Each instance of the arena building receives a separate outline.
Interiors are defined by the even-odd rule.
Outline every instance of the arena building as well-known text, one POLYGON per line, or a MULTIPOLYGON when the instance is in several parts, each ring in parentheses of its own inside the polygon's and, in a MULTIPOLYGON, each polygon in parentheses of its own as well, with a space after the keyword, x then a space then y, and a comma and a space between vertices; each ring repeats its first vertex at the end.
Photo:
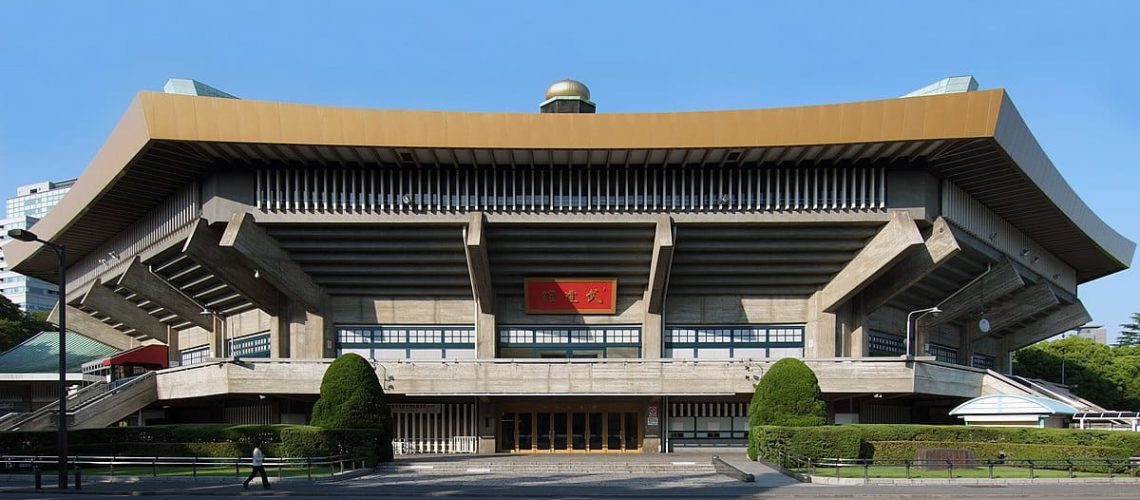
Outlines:
MULTIPOLYGON (((238 99, 194 82, 167 86, 183 94, 140 92, 71 191, 32 231, 68 249, 67 318, 71 330, 110 345, 166 344, 171 368, 139 376, 103 395, 79 398, 74 415, 78 427, 126 418, 135 423, 212 422, 305 422, 327 363, 339 353, 354 352, 372 360, 393 404, 399 444, 404 451, 480 452, 659 452, 686 446, 742 444, 753 386, 777 358, 802 357, 817 374, 835 422, 957 422, 948 411, 969 398, 1020 391, 1007 376, 1011 351, 1089 322, 1077 286, 1129 267, 1135 246, 1099 219, 1062 179, 1003 89, 981 90, 967 77, 949 79, 902 98, 819 106, 680 113, 598 113, 585 84, 565 80, 551 86, 537 113, 484 113, 354 109, 238 99)), ((15 242, 4 247, 17 272, 57 281, 55 255, 40 244, 15 242)))

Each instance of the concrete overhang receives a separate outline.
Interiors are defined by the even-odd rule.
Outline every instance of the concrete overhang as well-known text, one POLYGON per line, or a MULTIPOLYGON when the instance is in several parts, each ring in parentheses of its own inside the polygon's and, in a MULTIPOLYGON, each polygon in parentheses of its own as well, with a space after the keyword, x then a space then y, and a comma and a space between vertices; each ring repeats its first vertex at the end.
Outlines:
MULTIPOLYGON (((138 94, 97 154, 61 203, 31 229, 41 237, 69 247, 69 262, 75 262, 124 229, 176 190, 213 169, 302 162, 317 165, 382 165, 399 162, 402 155, 438 157, 440 152, 453 161, 480 164, 480 158, 559 155, 575 162, 664 151, 667 159, 683 157, 688 150, 715 151, 750 161, 861 162, 908 160, 954 182, 1077 270, 1081 283, 1128 268, 1136 246, 1097 217, 1064 180, 1031 134, 1003 89, 971 92, 840 104, 767 109, 664 113, 596 114, 486 113, 355 109, 142 92, 138 94)), ((14 241, 4 249, 15 271, 55 282, 55 259, 39 245, 14 241)))

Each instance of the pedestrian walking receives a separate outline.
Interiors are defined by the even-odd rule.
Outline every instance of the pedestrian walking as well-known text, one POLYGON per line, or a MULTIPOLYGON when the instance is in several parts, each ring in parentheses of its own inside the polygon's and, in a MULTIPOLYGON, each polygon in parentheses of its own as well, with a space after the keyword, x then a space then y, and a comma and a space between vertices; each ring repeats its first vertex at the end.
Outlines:
POLYGON ((271 488, 263 463, 264 459, 264 455, 258 444, 254 448, 251 455, 251 461, 252 469, 249 476, 245 480, 242 485, 242 489, 247 489, 250 482, 256 475, 260 474, 262 484, 264 489, 269 489, 271 488))

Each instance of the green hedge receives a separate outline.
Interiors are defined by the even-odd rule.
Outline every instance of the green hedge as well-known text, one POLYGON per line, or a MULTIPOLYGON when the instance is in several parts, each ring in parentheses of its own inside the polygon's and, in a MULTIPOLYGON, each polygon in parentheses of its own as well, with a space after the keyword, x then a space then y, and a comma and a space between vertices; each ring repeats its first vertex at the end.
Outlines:
MULTIPOLYGON (((1003 453, 1006 460, 1015 461, 1030 460, 1047 462, 1037 465, 1042 468, 1065 469, 1068 465, 1052 463, 1047 461, 1070 459, 1095 460, 1111 459, 1115 462, 1123 462, 1131 456, 1127 450, 1120 448, 1097 446, 1025 444, 1016 444, 1004 442, 964 442, 960 441, 942 442, 920 441, 870 441, 868 445, 872 457, 875 461, 884 460, 914 460, 919 449, 928 448, 947 448, 971 450, 975 452, 977 459, 981 461, 996 459, 1003 453)), ((1106 465, 1100 462, 1093 466, 1085 465, 1077 466, 1076 469, 1103 473, 1106 465)))
MULTIPOLYGON (((327 456, 345 454, 364 459, 370 463, 391 460, 390 441, 379 430, 329 429, 299 425, 251 425, 203 424, 138 427, 118 427, 69 431, 69 452, 90 455, 231 457, 248 456, 255 445, 260 444, 268 456, 286 457, 327 456)), ((0 432, 0 452, 7 454, 54 454, 56 449, 56 431, 0 432)))
POLYGON ((914 442, 986 443, 1108 448, 1120 450, 1127 456, 1140 456, 1140 433, 1065 429, 1010 428, 876 424, 858 424, 820 427, 776 427, 768 426, 754 427, 750 433, 750 448, 755 450, 757 457, 778 461, 781 453, 794 457, 819 458, 869 459, 875 457, 871 442, 914 442))

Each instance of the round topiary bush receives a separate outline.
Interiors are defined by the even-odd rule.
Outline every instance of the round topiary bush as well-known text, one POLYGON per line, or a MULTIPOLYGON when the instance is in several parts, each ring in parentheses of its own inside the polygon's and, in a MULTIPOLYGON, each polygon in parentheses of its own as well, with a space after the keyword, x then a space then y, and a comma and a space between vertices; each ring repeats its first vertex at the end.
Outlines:
POLYGON ((365 429, 379 431, 377 453, 381 460, 391 459, 392 418, 390 409, 386 402, 383 388, 371 364, 361 356, 350 353, 339 356, 329 367, 322 378, 319 398, 313 409, 311 425, 328 429, 365 429))
POLYGON ((827 424, 827 412, 817 378, 811 369, 803 361, 793 358, 785 358, 778 361, 766 372, 757 385, 750 406, 750 426, 770 425, 777 426, 818 426, 827 424))

